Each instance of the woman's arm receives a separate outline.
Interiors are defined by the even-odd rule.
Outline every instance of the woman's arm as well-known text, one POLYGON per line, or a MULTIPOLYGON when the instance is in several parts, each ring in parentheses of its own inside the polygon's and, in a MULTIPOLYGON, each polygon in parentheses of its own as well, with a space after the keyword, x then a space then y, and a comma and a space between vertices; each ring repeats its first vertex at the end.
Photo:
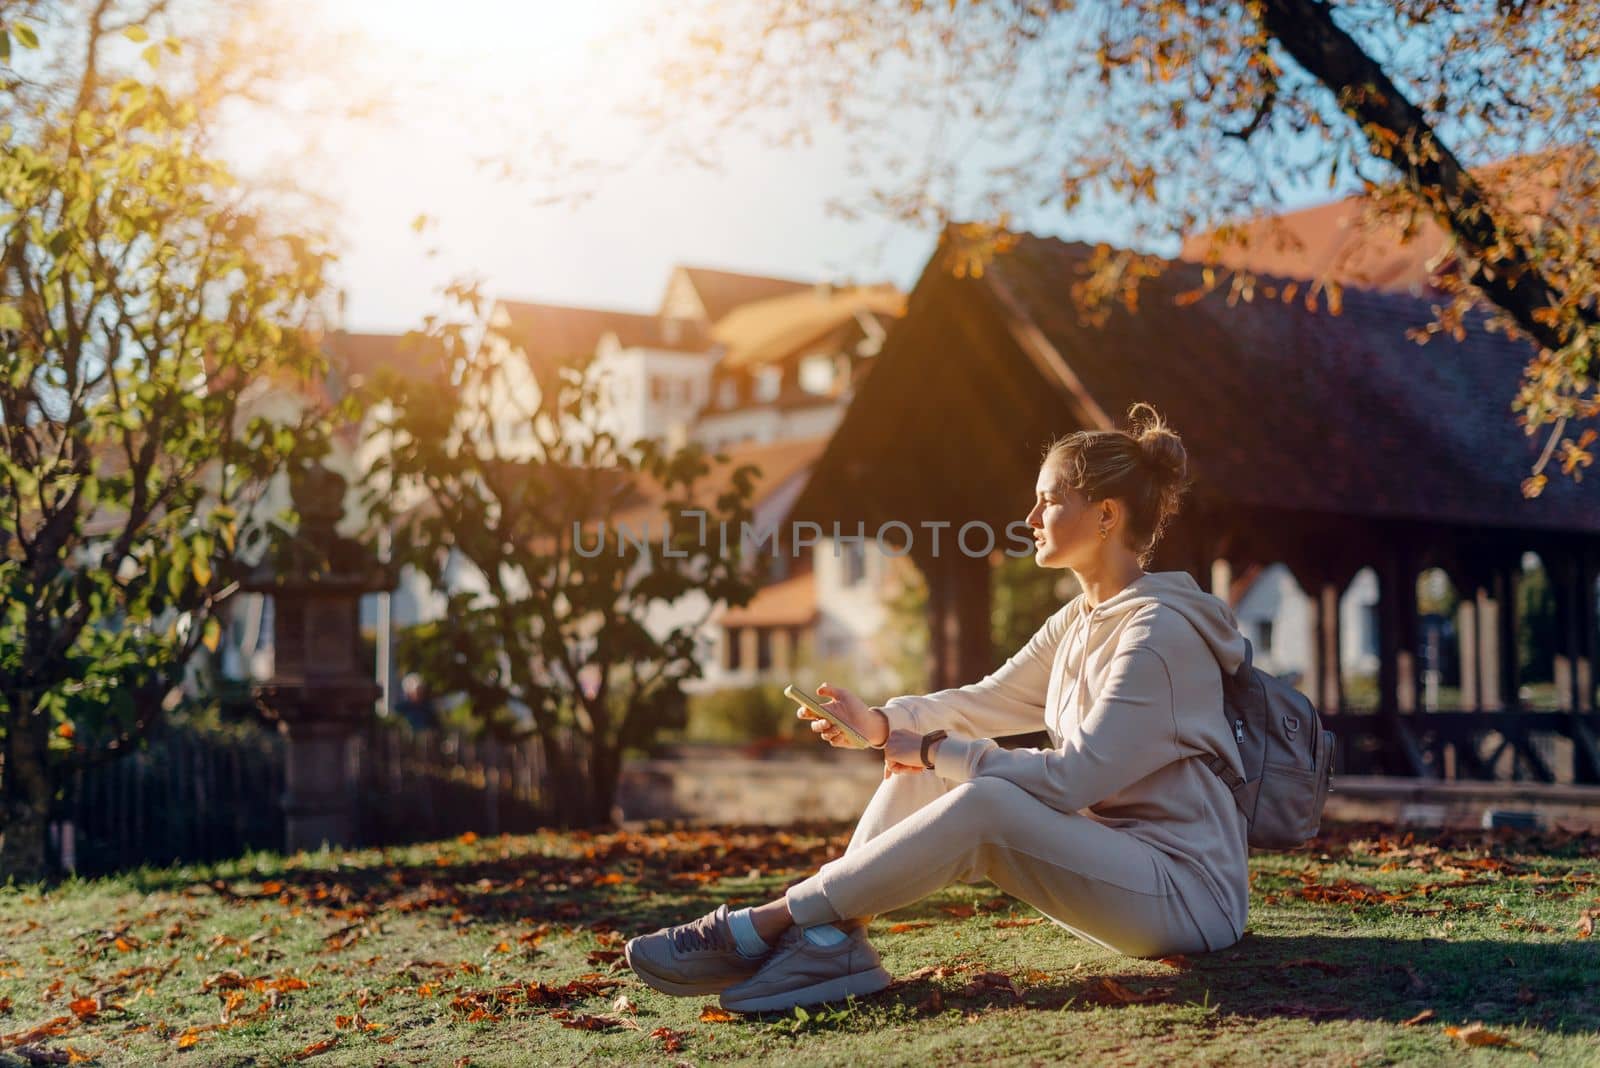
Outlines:
POLYGON ((1045 700, 1056 650, 1061 641, 1072 602, 1051 615, 1020 650, 980 682, 919 696, 899 696, 881 706, 891 728, 925 733, 937 729, 949 730, 954 737, 985 738, 1030 732, 1044 727, 1045 700))
POLYGON ((1151 621, 1131 620, 1106 679, 1080 729, 1068 735, 1059 750, 1001 750, 992 741, 949 738, 939 744, 934 756, 935 770, 943 777, 957 782, 984 775, 1008 779, 1052 807, 1069 814, 1102 801, 1185 755, 1179 743, 1170 666, 1151 637, 1151 621))

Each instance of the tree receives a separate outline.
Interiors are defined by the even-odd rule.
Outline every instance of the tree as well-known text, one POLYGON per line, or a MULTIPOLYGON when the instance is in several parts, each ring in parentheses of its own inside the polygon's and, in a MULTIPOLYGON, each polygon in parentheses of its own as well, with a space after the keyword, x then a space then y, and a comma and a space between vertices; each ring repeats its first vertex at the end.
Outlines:
MULTIPOLYGON (((1593 428, 1567 439, 1567 426, 1600 416, 1592 364, 1600 334, 1595 207, 1600 178, 1592 147, 1600 116, 1600 9, 1585 0, 1532 3, 1496 0, 956 0, 768 0, 762 3, 706 4, 670 49, 660 75, 669 103, 655 117, 691 145, 765 115, 773 142, 809 141, 823 125, 848 137, 861 185, 839 209, 880 211, 899 221, 940 226, 964 215, 979 220, 951 250, 958 264, 978 267, 1003 239, 995 228, 1024 220, 1040 207, 1130 210, 1131 249, 1103 248, 1077 295, 1084 304, 1137 297, 1139 283, 1165 264, 1148 250, 1206 231, 1214 261, 1253 234, 1238 220, 1289 195, 1324 186, 1360 194, 1369 232, 1406 236, 1426 217, 1440 223, 1459 268, 1443 279, 1452 297, 1420 335, 1480 326, 1526 336, 1537 348, 1513 405, 1529 434, 1548 426, 1548 443, 1523 491, 1536 496, 1554 455, 1569 474, 1592 462, 1593 428), (1500 167, 1469 168, 1464 161, 1517 158, 1500 167)), ((1249 299, 1258 289, 1248 271, 1211 270, 1206 285, 1249 299)), ((1318 281, 1303 292, 1338 311, 1338 285, 1318 281)), ((1302 287, 1286 285, 1272 294, 1291 300, 1302 287)))
MULTIPOLYGON (((4 340, 0 389, 0 778, 0 875, 32 880, 48 874, 46 831, 52 807, 74 771, 132 751, 172 705, 186 667, 200 648, 216 647, 232 562, 258 542, 277 515, 270 477, 294 454, 317 453, 316 423, 251 407, 264 385, 302 381, 316 367, 316 348, 304 330, 317 310, 328 254, 315 236, 274 229, 227 169, 203 149, 205 116, 191 92, 157 83, 152 70, 182 47, 171 38, 148 45, 130 68, 113 66, 104 53, 151 37, 132 9, 103 1, 91 6, 76 41, 88 49, 73 84, 9 76, 0 93, 0 333, 4 340)), ((0 4, 0 73, 11 75, 10 51, 35 47, 39 34, 16 13, 42 12, 62 27, 60 5, 0 4)))
POLYGON ((702 674, 696 636, 717 604, 745 605, 757 589, 746 546, 755 466, 743 465, 702 482, 713 470, 702 448, 693 444, 669 451, 648 440, 624 449, 606 429, 588 356, 535 368, 508 331, 478 323, 481 300, 475 285, 451 286, 466 315, 429 318, 410 341, 433 349, 434 378, 385 377, 371 395, 367 500, 375 529, 391 529, 393 561, 415 568, 448 597, 447 627, 412 631, 415 653, 441 689, 467 694, 475 709, 525 708, 544 751, 557 818, 570 825, 608 822, 624 751, 647 745, 660 727, 683 725, 683 681, 702 674), (674 616, 671 626, 647 626, 652 610, 674 616))

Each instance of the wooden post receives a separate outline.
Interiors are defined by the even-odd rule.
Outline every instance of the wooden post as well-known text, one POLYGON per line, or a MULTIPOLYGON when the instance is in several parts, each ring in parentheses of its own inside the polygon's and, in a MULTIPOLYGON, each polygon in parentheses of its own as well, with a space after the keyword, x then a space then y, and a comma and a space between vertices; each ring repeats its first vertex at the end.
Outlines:
POLYGON ((1486 581, 1480 582, 1474 592, 1477 621, 1477 663, 1480 683, 1479 710, 1496 711, 1504 707, 1503 660, 1501 654, 1500 606, 1495 599, 1496 580, 1491 576, 1486 581))
POLYGON ((1480 710, 1482 706, 1482 694, 1479 665, 1479 624, 1478 603, 1474 595, 1461 597, 1457 609, 1457 630, 1460 672, 1461 702, 1462 710, 1480 710))
POLYGON ((944 566, 944 557, 918 550, 914 556, 923 572, 927 588, 926 616, 928 632, 927 663, 927 680, 931 690, 940 690, 952 685, 948 680, 954 676, 954 667, 946 639, 947 604, 951 599, 950 578, 944 566))
POLYGON ((1341 661, 1342 635, 1340 612, 1342 589, 1337 580, 1325 579, 1319 583, 1315 612, 1317 680, 1316 692, 1323 712, 1338 713, 1343 710, 1342 666, 1341 661))
POLYGON ((1589 721, 1595 709, 1593 669, 1596 639, 1596 622, 1595 557, 1586 545, 1573 548, 1569 598, 1572 606, 1569 615, 1571 629, 1570 648, 1572 657, 1571 680, 1571 702, 1573 754, 1572 759, 1573 781, 1579 783, 1600 782, 1600 741, 1589 721))
POLYGON ((1514 712, 1520 705, 1518 690, 1517 596, 1521 567, 1519 557, 1497 565, 1495 576, 1495 598, 1498 603, 1497 634, 1501 688, 1501 709, 1514 712))
POLYGON ((1558 708, 1570 712, 1576 708, 1576 651, 1579 644, 1577 610, 1577 568, 1573 554, 1564 547, 1547 553, 1545 562, 1555 607, 1555 643, 1553 662, 1553 678, 1558 708))
POLYGON ((991 626, 992 602, 991 579, 991 565, 987 556, 973 557, 957 549, 950 559, 953 565, 955 597, 952 604, 954 656, 957 678, 950 685, 959 686, 979 681, 995 666, 991 626))

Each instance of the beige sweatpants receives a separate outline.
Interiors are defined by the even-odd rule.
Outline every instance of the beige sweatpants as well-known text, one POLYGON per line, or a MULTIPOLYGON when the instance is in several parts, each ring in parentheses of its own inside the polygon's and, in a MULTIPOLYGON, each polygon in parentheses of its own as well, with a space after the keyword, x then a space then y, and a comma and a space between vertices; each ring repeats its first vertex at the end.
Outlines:
POLYGON ((957 784, 928 771, 892 776, 881 784, 862 816, 845 853, 785 892, 793 921, 804 926, 870 916, 907 906, 951 883, 988 881, 1034 907, 1077 936, 1128 956, 1153 957, 1220 949, 1232 944, 1239 935, 1197 877, 1145 842, 1089 818, 1052 809, 1010 781, 988 776, 957 784))

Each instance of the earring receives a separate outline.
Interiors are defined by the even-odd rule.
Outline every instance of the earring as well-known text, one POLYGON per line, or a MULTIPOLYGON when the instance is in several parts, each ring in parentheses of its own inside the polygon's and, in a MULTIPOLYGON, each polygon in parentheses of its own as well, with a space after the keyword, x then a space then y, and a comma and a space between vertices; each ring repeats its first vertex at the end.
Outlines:
POLYGON ((1099 528, 1099 536, 1102 541, 1107 537, 1107 529, 1104 525, 1099 528))

